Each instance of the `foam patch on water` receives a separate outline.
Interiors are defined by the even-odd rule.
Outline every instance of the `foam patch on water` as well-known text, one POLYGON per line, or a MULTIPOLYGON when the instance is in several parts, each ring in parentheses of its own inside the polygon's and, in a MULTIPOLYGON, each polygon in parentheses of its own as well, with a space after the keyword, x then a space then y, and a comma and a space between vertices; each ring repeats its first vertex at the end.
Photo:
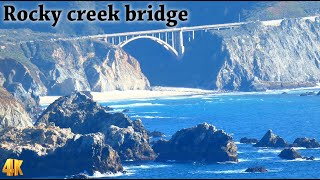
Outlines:
POLYGON ((110 105, 109 107, 114 108, 118 108, 133 107, 139 107, 154 106, 164 106, 164 104, 152 103, 135 103, 131 104, 117 105, 110 105))
POLYGON ((247 159, 238 159, 239 162, 246 162, 251 161, 253 160, 247 159))
POLYGON ((125 174, 127 175, 127 173, 121 173, 122 172, 114 173, 100 173, 99 171, 95 171, 93 175, 94 176, 88 176, 94 178, 110 177, 116 177, 123 176, 125 174))
POLYGON ((271 153, 278 154, 283 150, 279 149, 271 149, 267 148, 265 149, 260 149, 256 152, 261 153, 271 153))
POLYGON ((262 160, 270 160, 275 158, 277 157, 259 157, 261 158, 257 158, 255 159, 262 160))
POLYGON ((227 161, 223 162, 216 162, 219 164, 237 164, 239 162, 231 161, 227 161))
POLYGON ((171 167, 171 165, 159 164, 161 165, 144 165, 128 166, 124 167, 125 170, 129 170, 140 169, 151 169, 158 168, 171 167))
POLYGON ((291 160, 281 160, 278 162, 302 162, 307 161, 308 162, 319 161, 320 159, 320 158, 315 158, 314 160, 310 160, 299 158, 291 160))
POLYGON ((229 170, 215 171, 202 171, 205 173, 222 174, 233 174, 248 173, 244 171, 247 169, 237 169, 235 170, 229 170))
POLYGON ((171 118, 173 117, 169 117, 155 116, 145 116, 135 115, 130 117, 134 118, 138 118, 151 119, 157 118, 158 119, 162 119, 171 118))

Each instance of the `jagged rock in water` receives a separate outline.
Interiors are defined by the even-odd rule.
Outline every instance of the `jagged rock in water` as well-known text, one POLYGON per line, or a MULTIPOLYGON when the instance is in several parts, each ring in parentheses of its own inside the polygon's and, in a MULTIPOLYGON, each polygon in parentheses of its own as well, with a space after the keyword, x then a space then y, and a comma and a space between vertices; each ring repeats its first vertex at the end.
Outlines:
POLYGON ((106 109, 82 93, 76 92, 71 95, 59 98, 47 108, 37 121, 36 124, 41 123, 47 123, 52 122, 56 125, 65 128, 71 128, 72 132, 82 134, 101 132, 106 135, 105 141, 113 147, 119 154, 122 160, 153 160, 156 156, 149 144, 149 138, 145 129, 140 120, 133 121, 127 116, 121 113, 116 113, 112 114, 107 112, 106 109))
POLYGON ((295 140, 291 146, 294 147, 299 147, 314 148, 319 148, 320 146, 319 141, 318 143, 315 139, 303 138, 299 138, 295 139, 295 140))
POLYGON ((8 92, 4 89, 5 88, 0 87, 0 132, 5 129, 9 127, 22 127, 20 128, 27 127, 31 127, 32 125, 32 121, 29 115, 25 110, 23 105, 19 102, 8 92))
POLYGON ((240 139, 240 143, 249 144, 255 144, 259 141, 257 139, 251 138, 247 138, 245 137, 240 139))
POLYGON ((271 131, 273 130, 268 130, 268 131, 259 142, 254 145, 256 147, 287 147, 288 145, 286 141, 282 138, 277 135, 276 135, 271 131))
POLYGON ((154 137, 158 138, 159 137, 163 137, 164 135, 165 134, 159 131, 148 131, 147 133, 149 137, 154 137))
POLYGON ((292 160, 298 158, 302 158, 302 157, 295 149, 291 148, 285 148, 285 149, 281 151, 281 152, 278 156, 283 159, 292 160))
POLYGON ((116 151, 110 146, 105 144, 105 136, 101 133, 93 133, 95 134, 75 135, 73 139, 68 140, 66 144, 62 147, 57 149, 52 153, 47 156, 45 156, 43 161, 53 164, 55 166, 47 167, 49 172, 49 169, 52 174, 65 174, 63 175, 71 174, 75 174, 80 173, 86 171, 91 175, 96 171, 103 173, 113 173, 120 172, 124 169, 121 164, 120 159, 116 151))
POLYGON ((65 145, 68 139, 71 139, 74 135, 70 129, 62 129, 55 126, 52 123, 48 125, 43 124, 39 124, 38 126, 19 128, 6 128, 4 131, 0 132, 0 162, 3 162, 5 159, 10 158, 10 154, 15 154, 13 155, 18 156, 22 153, 23 149, 32 151, 38 156, 42 156, 47 154, 53 151, 57 148, 65 145))
POLYGON ((191 128, 183 129, 175 133, 169 141, 164 140, 160 140, 152 146, 154 150, 158 154, 157 161, 161 161, 174 160, 182 162, 191 161, 203 162, 210 163, 230 161, 238 162, 237 147, 233 141, 233 137, 221 130, 217 130, 214 126, 204 123, 191 128))
POLYGON ((302 96, 313 96, 317 94, 314 92, 306 92, 299 95, 302 96))
POLYGON ((95 40, 54 41, 50 41, 50 38, 57 39, 63 35, 46 33, 46 37, 41 36, 45 33, 38 33, 27 30, 17 30, 20 34, 24 34, 29 37, 28 41, 21 43, 21 38, 26 37, 14 37, 10 36, 10 32, 6 30, 0 30, 0 33, 12 39, 8 40, 2 40, 0 44, 2 48, 0 54, 0 83, 3 83, 5 87, 12 83, 21 83, 27 92, 32 92, 37 95, 66 95, 71 93, 76 90, 79 91, 90 91, 101 92, 113 90, 126 90, 149 89, 151 84, 141 71, 140 65, 137 60, 128 54, 122 49, 106 42, 95 40))
POLYGON ((247 169, 246 168, 245 172, 254 172, 252 173, 259 172, 267 172, 267 169, 264 167, 252 167, 247 169))

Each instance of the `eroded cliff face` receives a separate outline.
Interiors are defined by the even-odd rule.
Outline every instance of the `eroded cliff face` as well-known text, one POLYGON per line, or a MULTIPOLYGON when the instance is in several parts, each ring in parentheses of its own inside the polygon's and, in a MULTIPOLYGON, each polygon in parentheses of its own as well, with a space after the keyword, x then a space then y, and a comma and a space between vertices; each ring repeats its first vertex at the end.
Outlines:
POLYGON ((177 82, 183 86, 232 91, 259 91, 269 89, 273 89, 290 88, 306 86, 315 86, 320 81, 320 40, 320 21, 317 17, 315 21, 305 20, 301 19, 290 19, 282 21, 280 24, 272 23, 268 25, 257 22, 245 25, 241 27, 228 30, 212 31, 202 36, 198 36, 187 48, 181 67, 177 67, 180 78, 177 82))
POLYGON ((221 39, 221 51, 214 54, 223 55, 220 59, 216 59, 221 66, 212 83, 217 89, 238 90, 259 90, 305 86, 312 86, 319 82, 320 78, 320 56, 319 52, 320 48, 320 20, 318 17, 314 22, 309 20, 295 19, 285 20, 278 26, 266 26, 259 23, 255 23, 247 25, 239 29, 229 30, 215 32, 213 33, 221 39))
POLYGON ((144 89, 148 89, 150 86, 149 82, 141 71, 139 63, 135 59, 119 48, 101 41, 89 40, 50 41, 50 37, 57 39, 57 35, 49 34, 46 37, 42 34, 26 30, 16 31, 17 36, 21 36, 21 33, 25 33, 27 37, 19 37, 15 38, 5 30, 1 30, 4 35, 0 44, 0 82, 5 88, 13 83, 21 83, 24 88, 27 92, 32 92, 38 95, 63 95, 70 94, 73 90, 82 91, 99 91, 144 89))
POLYGON ((0 132, 7 128, 12 127, 17 127, 22 128, 34 126, 32 125, 32 121, 31 119, 20 102, 16 101, 14 97, 2 87, 0 87, 0 132))

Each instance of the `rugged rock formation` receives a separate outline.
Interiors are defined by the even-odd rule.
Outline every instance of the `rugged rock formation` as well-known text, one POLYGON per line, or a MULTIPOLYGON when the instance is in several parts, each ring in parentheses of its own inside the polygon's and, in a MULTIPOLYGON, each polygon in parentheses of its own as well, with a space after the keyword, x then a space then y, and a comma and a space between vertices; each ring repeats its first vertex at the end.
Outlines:
POLYGON ((183 129, 175 133, 169 141, 164 140, 160 140, 155 144, 153 146, 154 151, 158 154, 157 161, 162 161, 173 160, 185 162, 186 161, 197 161, 210 163, 230 161, 238 161, 237 148, 234 142, 232 137, 223 131, 221 130, 217 130, 214 126, 204 123, 191 128, 183 129))
POLYGON ((159 131, 147 131, 148 136, 151 137, 157 138, 165 136, 163 135, 165 134, 159 131))
POLYGON ((35 124, 43 123, 47 124, 51 122, 55 123, 55 125, 64 128, 71 128, 72 132, 82 134, 101 132, 106 136, 105 140, 106 144, 110 144, 119 154, 122 160, 151 160, 155 159, 155 154, 149 144, 149 138, 145 129, 140 120, 133 121, 127 116, 121 113, 108 113, 106 109, 82 93, 77 92, 68 96, 62 97, 57 100, 48 107, 35 124))
POLYGON ((267 172, 267 169, 264 167, 252 167, 247 169, 246 168, 245 172, 253 172, 251 173, 260 172, 267 172))
POLYGON ((30 117, 25 110, 22 104, 15 99, 11 94, 4 89, 5 88, 0 87, 0 132, 4 129, 8 127, 19 127, 23 128, 24 127, 28 127, 32 126, 32 121, 30 117))
POLYGON ((313 96, 317 94, 314 92, 306 92, 299 95, 302 96, 313 96))
POLYGON ((256 147, 284 147, 288 146, 287 142, 283 139, 277 135, 276 135, 271 131, 273 130, 268 130, 267 132, 259 142, 254 145, 256 147))
POLYGON ((299 138, 295 139, 295 140, 291 146, 294 147, 299 147, 314 148, 319 148, 320 146, 319 141, 318 143, 315 139, 303 138, 299 138))
POLYGON ((302 158, 302 157, 295 149, 291 148, 287 148, 283 150, 282 150, 280 154, 278 156, 283 159, 292 160, 298 158, 302 158))
POLYGON ((33 152, 39 156, 42 156, 54 151, 56 148, 61 147, 65 145, 68 139, 71 139, 74 135, 70 129, 63 129, 56 127, 52 124, 47 125, 43 124, 39 124, 39 126, 30 127, 22 128, 6 128, 4 131, 0 132, 0 149, 1 153, 0 160, 2 163, 6 158, 10 157, 10 154, 14 154, 17 156, 22 153, 23 149, 27 149, 33 152))
POLYGON ((40 104, 40 100, 39 96, 35 95, 31 92, 31 93, 26 92, 21 83, 10 83, 6 88, 14 97, 16 99, 23 104, 27 112, 30 114, 31 118, 36 119, 37 119, 42 110, 40 104))
POLYGON ((249 144, 254 144, 258 143, 258 140, 253 138, 247 138, 245 137, 240 139, 240 143, 249 144))
POLYGON ((0 37, 0 68, 1 78, 0 82, 6 87, 13 83, 20 83, 26 92, 32 92, 36 95, 42 95, 46 94, 53 95, 63 95, 70 94, 73 90, 84 91, 90 90, 95 91, 123 90, 142 89, 148 89, 150 85, 146 77, 142 74, 139 63, 132 57, 119 48, 102 41, 86 40, 62 41, 50 41, 54 39, 62 38, 60 34, 36 33, 29 30, 18 30, 13 33, 7 30, 0 30, 4 36, 0 37), (20 41, 26 41, 20 45, 20 41), (24 34, 24 36, 19 36, 19 34, 24 34))
POLYGON ((318 18, 314 21, 299 18, 285 20, 277 24, 276 22, 268 24, 257 21, 234 29, 214 31, 203 37, 197 37, 189 52, 187 50, 183 59, 184 69, 185 73, 181 77, 181 81, 184 81, 184 86, 200 87, 209 89, 251 91, 262 91, 268 89, 276 89, 291 88, 305 86, 315 86, 320 80, 320 58, 317 48, 320 44, 318 38, 320 35, 320 19, 318 18), (203 48, 203 44, 206 44, 206 48, 203 48))
POLYGON ((105 136, 101 133, 81 135, 79 134, 74 135, 69 128, 67 129, 62 129, 51 124, 48 125, 40 124, 37 126, 21 129, 23 128, 8 128, 3 132, 0 133, 0 162, 3 164, 7 158, 15 158, 24 160, 22 167, 24 171, 24 176, 28 177, 49 176, 59 176, 70 175, 80 173, 85 171, 91 175, 96 171, 103 173, 111 173, 120 172, 123 170, 118 153, 108 145, 105 144, 105 136))

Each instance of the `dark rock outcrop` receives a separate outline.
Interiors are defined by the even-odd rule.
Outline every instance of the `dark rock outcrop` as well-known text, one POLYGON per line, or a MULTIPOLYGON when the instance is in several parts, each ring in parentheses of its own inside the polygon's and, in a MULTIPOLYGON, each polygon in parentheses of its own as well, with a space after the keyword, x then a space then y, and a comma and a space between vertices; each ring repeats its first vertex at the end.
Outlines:
POLYGON ((240 139, 240 143, 247 144, 255 144, 259 141, 257 139, 251 138, 247 138, 245 137, 240 139))
POLYGON ((194 161, 210 163, 230 161, 238 162, 237 147, 233 141, 233 137, 229 135, 222 130, 217 130, 214 126, 204 123, 191 128, 182 129, 175 133, 169 141, 164 140, 160 140, 152 146, 154 150, 158 154, 157 161, 161 161, 174 160, 182 162, 194 161))
POLYGON ((4 131, 0 132, 0 162, 4 161, 6 158, 10 157, 10 154, 14 154, 18 157, 24 149, 29 150, 33 152, 38 156, 42 156, 54 151, 57 147, 62 147, 66 144, 67 140, 73 138, 74 134, 72 133, 70 129, 62 129, 51 124, 47 125, 43 124, 39 124, 38 126, 19 128, 6 128, 4 131))
POLYGON ((49 106, 40 117, 36 123, 36 124, 43 123, 47 124, 51 122, 55 123, 55 125, 64 128, 71 128, 72 132, 82 134, 101 132, 106 135, 105 141, 115 149, 119 154, 122 160, 153 160, 156 156, 149 144, 149 138, 145 129, 141 121, 139 120, 133 121, 127 116, 121 113, 108 113, 104 107, 95 102, 87 96, 80 92, 76 92, 68 96, 61 97, 49 106))
POLYGON ((254 145, 256 147, 287 147, 288 145, 286 141, 282 138, 277 135, 276 135, 271 131, 273 130, 268 130, 268 131, 259 142, 254 145))
POLYGON ((81 173, 85 171, 91 175, 96 171, 103 173, 109 173, 122 172, 123 169, 117 152, 110 146, 105 144, 104 135, 100 133, 82 135, 78 134, 74 135, 69 128, 67 129, 62 129, 51 124, 50 125, 40 124, 37 126, 22 129, 20 128, 8 128, 0 134, 0 163, 4 163, 7 158, 13 158, 22 159, 24 162, 22 166, 25 177, 54 176, 63 176, 81 173))
MULTIPOLYGON (((105 144, 104 135, 101 133, 94 133, 96 134, 75 135, 73 139, 68 140, 65 146, 59 148, 51 154, 38 161, 50 163, 55 165, 47 168, 52 174, 59 174, 63 175, 80 173, 85 171, 91 175, 97 171, 101 173, 111 173, 122 172, 123 168, 120 161, 120 158, 115 150, 113 150, 111 146, 105 144)), ((36 168, 39 164, 39 163, 36 164, 36 168)))
POLYGON ((267 169, 264 167, 252 167, 247 169, 246 168, 245 172, 250 172, 254 173, 259 172, 267 172, 267 169))
POLYGON ((317 94, 314 92, 306 92, 299 95, 302 96, 313 96, 317 94))
POLYGON ((19 102, 7 91, 4 88, 0 87, 0 132, 5 129, 9 127, 21 127, 19 128, 27 127, 31 127, 32 125, 32 121, 29 115, 25 110, 23 105, 19 102))
POLYGON ((159 131, 147 131, 148 136, 151 137, 157 138, 165 136, 163 135, 165 134, 159 131))
POLYGON ((319 148, 320 146, 319 141, 318 143, 315 139, 305 138, 299 138, 295 139, 295 140, 291 146, 294 147, 299 147, 314 148, 319 148))
POLYGON ((281 151, 281 152, 278 156, 283 159, 292 160, 298 158, 302 158, 302 157, 295 149, 291 148, 285 148, 285 149, 281 151))

